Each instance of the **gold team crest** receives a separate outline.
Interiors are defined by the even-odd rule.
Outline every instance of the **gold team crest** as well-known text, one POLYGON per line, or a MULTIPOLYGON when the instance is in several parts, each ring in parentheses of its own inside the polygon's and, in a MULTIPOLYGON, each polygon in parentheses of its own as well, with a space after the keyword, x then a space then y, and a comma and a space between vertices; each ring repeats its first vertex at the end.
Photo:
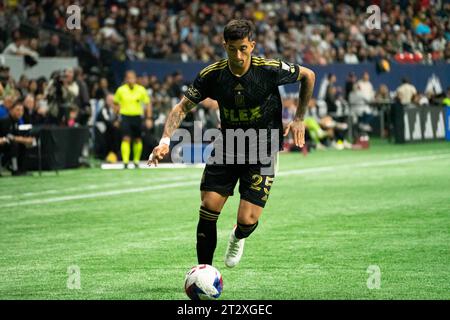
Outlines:
POLYGON ((245 107, 245 99, 243 93, 244 88, 240 83, 234 88, 235 94, 235 103, 236 107, 245 107))

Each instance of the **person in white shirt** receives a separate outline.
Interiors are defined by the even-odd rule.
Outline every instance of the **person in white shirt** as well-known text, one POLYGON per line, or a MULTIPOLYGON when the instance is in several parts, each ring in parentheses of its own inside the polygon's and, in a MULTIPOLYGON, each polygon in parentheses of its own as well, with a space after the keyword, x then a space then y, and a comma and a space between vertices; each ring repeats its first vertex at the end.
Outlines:
POLYGON ((26 46, 26 40, 20 37, 16 37, 12 43, 11 43, 4 49, 3 54, 7 55, 22 56, 30 56, 36 59, 40 56, 37 52, 26 46))
POLYGON ((368 72, 364 72, 362 79, 361 79, 357 82, 360 89, 360 93, 366 101, 366 102, 370 103, 373 101, 375 94, 375 90, 374 92, 373 86, 370 81, 370 77, 368 72))
POLYGON ((357 58, 356 52, 356 48, 354 47, 352 47, 348 49, 344 56, 344 63, 349 64, 355 64, 359 63, 358 56, 357 58))
POLYGON ((411 84, 407 78, 403 78, 402 81, 402 85, 399 86, 396 90, 396 97, 401 104, 404 105, 410 104, 413 101, 414 97, 417 93, 417 91, 415 87, 411 84))

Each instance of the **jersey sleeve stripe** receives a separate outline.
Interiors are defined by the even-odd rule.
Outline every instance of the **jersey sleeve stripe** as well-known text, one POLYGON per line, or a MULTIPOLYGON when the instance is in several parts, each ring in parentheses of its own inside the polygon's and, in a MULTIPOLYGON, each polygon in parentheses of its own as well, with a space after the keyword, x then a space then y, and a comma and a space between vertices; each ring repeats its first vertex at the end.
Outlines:
POLYGON ((260 62, 260 61, 269 62, 280 62, 279 60, 273 59, 267 59, 259 57, 252 57, 252 60, 260 62))
POLYGON ((204 73, 206 71, 210 69, 218 66, 219 65, 223 64, 226 61, 220 61, 218 62, 217 62, 208 66, 203 69, 202 70, 200 73, 204 73))
POLYGON ((252 64, 256 66, 271 66, 278 67, 280 66, 280 62, 279 60, 260 58, 262 57, 252 57, 252 64))
POLYGON ((208 71, 212 69, 223 65, 227 63, 227 59, 223 60, 217 62, 213 64, 208 66, 205 68, 200 72, 200 76, 202 76, 208 71))
POLYGON ((280 65, 280 62, 275 62, 259 61, 254 61, 253 64, 271 64, 280 65))
POLYGON ((254 66, 271 66, 278 67, 281 65, 278 63, 274 63, 263 62, 259 63, 253 63, 254 66))
POLYGON ((209 73, 215 70, 219 70, 225 68, 227 65, 227 63, 220 65, 216 67, 210 69, 205 72, 201 75, 199 76, 203 77, 209 73))

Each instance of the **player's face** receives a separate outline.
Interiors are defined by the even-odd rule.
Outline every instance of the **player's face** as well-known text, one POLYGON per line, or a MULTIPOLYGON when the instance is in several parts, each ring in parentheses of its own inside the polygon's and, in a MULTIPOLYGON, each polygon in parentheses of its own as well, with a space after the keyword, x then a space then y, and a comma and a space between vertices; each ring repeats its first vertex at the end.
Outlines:
POLYGON ((246 38, 237 40, 231 40, 224 43, 224 46, 228 56, 229 61, 231 65, 237 68, 242 68, 248 65, 251 58, 251 54, 255 46, 255 41, 250 41, 247 36, 246 38))

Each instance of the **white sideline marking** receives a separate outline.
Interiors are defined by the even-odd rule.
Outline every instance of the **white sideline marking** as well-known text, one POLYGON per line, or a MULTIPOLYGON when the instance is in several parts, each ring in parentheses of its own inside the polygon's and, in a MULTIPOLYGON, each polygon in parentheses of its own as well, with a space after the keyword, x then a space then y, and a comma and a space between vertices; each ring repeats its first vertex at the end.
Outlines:
POLYGON ((24 201, 16 203, 10 203, 0 206, 0 208, 28 205, 37 204, 42 204, 75 200, 94 198, 99 197, 119 195, 130 193, 143 192, 145 191, 158 190, 177 187, 195 185, 201 183, 197 181, 191 181, 162 185, 143 187, 139 188, 123 189, 95 193, 89 194, 82 194, 78 195, 66 196, 44 199, 40 199, 24 201))
MULTIPOLYGON (((201 181, 195 180, 183 182, 173 183, 162 185, 144 187, 127 189, 115 190, 104 192, 66 196, 52 198, 31 200, 4 204, 0 205, 0 208, 14 207, 21 206, 39 204, 43 204, 76 200, 110 196, 121 195, 131 193, 144 192, 154 190, 158 190, 188 186, 199 185, 201 181)), ((443 154, 441 155, 429 156, 406 158, 402 159, 384 160, 376 162, 368 162, 356 164, 323 167, 303 169, 299 169, 279 172, 276 176, 285 176, 298 175, 310 173, 327 172, 331 172, 337 169, 363 168, 392 165, 408 163, 426 160, 450 159, 450 154, 443 154)))
MULTIPOLYGON (((205 163, 196 163, 192 164, 186 163, 187 164, 181 163, 159 163, 157 167, 153 166, 148 166, 146 162, 140 162, 138 166, 139 166, 140 169, 149 169, 153 170, 158 169, 163 169, 167 168, 171 169, 188 168, 203 168, 205 167, 205 163)), ((123 170, 124 168, 124 164, 122 163, 113 163, 115 164, 107 163, 102 163, 101 165, 101 169, 106 170, 123 170)), ((135 165, 132 163, 130 163, 129 166, 130 169, 135 169, 135 165)))
MULTIPOLYGON (((84 185, 78 187, 66 188, 62 191, 67 192, 82 191, 87 190, 91 190, 103 188, 118 187, 123 187, 129 185, 136 185, 136 180, 129 180, 127 181, 118 181, 115 183, 110 181, 109 183, 102 184, 84 185)), ((56 194, 61 192, 62 190, 51 189, 45 191, 35 192, 31 192, 20 194, 20 196, 25 197, 29 197, 41 195, 52 194, 56 194)), ((146 182, 157 182, 186 180, 186 176, 175 176, 177 177, 156 178, 152 178, 146 182)), ((13 195, 8 195, 4 196, 0 196, 0 200, 2 197, 13 198, 13 195)), ((188 176, 188 178, 195 178, 195 176, 188 176)))
POLYGON ((398 159, 387 160, 383 160, 375 162, 366 162, 346 165, 332 166, 327 166, 314 168, 300 169, 278 172, 277 176, 295 175, 307 173, 326 172, 331 172, 337 169, 363 168, 370 167, 375 167, 379 166, 401 164, 415 162, 423 160, 429 160, 442 159, 449 158, 450 154, 443 154, 441 155, 429 156, 398 159))

